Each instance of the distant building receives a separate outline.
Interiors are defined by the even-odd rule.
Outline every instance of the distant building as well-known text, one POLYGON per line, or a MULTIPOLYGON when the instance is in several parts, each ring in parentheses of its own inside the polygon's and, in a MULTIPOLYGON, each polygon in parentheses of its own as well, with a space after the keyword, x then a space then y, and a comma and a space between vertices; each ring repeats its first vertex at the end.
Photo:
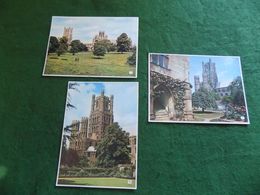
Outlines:
POLYGON ((99 31, 99 32, 98 34, 93 37, 95 38, 93 38, 91 43, 87 43, 85 44, 89 51, 93 51, 94 49, 94 44, 99 41, 106 40, 108 40, 108 36, 106 35, 104 31, 99 31))
POLYGON ((104 95, 104 91, 102 91, 100 96, 96 97, 93 95, 92 97, 91 110, 89 118, 85 117, 82 118, 81 121, 76 120, 72 121, 71 127, 72 127, 71 141, 70 142, 69 148, 77 151, 78 155, 81 156, 86 155, 91 162, 95 162, 96 152, 96 147, 98 142, 103 136, 106 127, 113 123, 113 96, 108 97, 104 95))
POLYGON ((200 80, 199 76, 194 76, 194 79, 195 91, 198 91, 200 88, 200 84, 201 86, 200 81, 200 80))
POLYGON ((202 87, 207 89, 210 90, 210 91, 215 89, 219 86, 218 77, 217 75, 215 63, 212 62, 210 58, 209 57, 209 61, 205 63, 203 61, 202 64, 202 82, 200 82, 200 80, 199 76, 194 76, 195 90, 196 91, 197 91, 202 87))
POLYGON ((72 40, 72 36, 73 28, 69 27, 68 28, 64 27, 63 36, 67 38, 68 39, 68 43, 70 44, 72 40))
POLYGON ((93 44, 98 41, 105 40, 109 39, 108 38, 108 37, 105 33, 104 31, 99 31, 98 35, 95 35, 95 36, 92 41, 93 44))
POLYGON ((212 62, 210 58, 209 57, 209 61, 205 63, 203 61, 202 64, 202 82, 200 82, 200 80, 199 76, 194 76, 195 92, 199 90, 202 87, 207 89, 207 90, 216 92, 219 96, 221 98, 223 98, 225 96, 229 96, 231 95, 231 91, 229 87, 228 86, 224 87, 219 87, 218 75, 217 74, 216 67, 215 63, 212 62))
MULTIPOLYGON (((106 96, 105 95, 103 90, 99 96, 92 95, 91 109, 90 113, 89 118, 85 117, 82 117, 81 121, 77 120, 73 120, 71 126, 70 124, 72 130, 71 134, 71 138, 69 148, 76 151, 79 156, 87 156, 88 160, 93 163, 96 161, 96 147, 98 143, 102 138, 104 134, 106 127, 114 123, 114 119, 113 110, 114 98, 112 94, 110 97, 106 96)), ((134 165, 136 160, 135 153, 135 144, 136 136, 129 136, 129 143, 131 151, 130 155, 132 164, 134 165)))
POLYGON ((130 154, 131 162, 134 166, 136 163, 136 136, 130 136, 129 138, 130 150, 130 154))
POLYGON ((230 96, 231 95, 231 91, 229 87, 218 87, 220 88, 216 88, 215 91, 221 98, 225 96, 230 96))
POLYGON ((188 57, 184 56, 176 55, 151 54, 150 57, 150 120, 159 120, 163 121, 174 120, 193 120, 192 104, 191 97, 191 85, 189 82, 189 62, 188 57))

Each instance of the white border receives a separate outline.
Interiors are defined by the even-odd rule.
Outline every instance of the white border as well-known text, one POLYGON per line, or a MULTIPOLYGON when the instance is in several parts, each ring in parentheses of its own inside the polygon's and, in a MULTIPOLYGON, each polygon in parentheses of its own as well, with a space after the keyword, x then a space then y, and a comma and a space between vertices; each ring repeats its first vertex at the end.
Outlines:
POLYGON ((138 68, 138 57, 139 39, 139 17, 134 16, 130 17, 131 16, 126 17, 122 17, 114 16, 116 17, 110 16, 52 16, 51 24, 50 28, 49 35, 46 52, 43 71, 42 74, 42 76, 55 77, 82 77, 101 78, 128 78, 133 79, 137 78, 138 68), (46 75, 45 70, 47 63, 48 51, 51 34, 51 29, 54 17, 59 18, 77 18, 75 17, 82 18, 103 18, 101 17, 108 18, 136 18, 137 20, 137 27, 136 25, 137 31, 137 35, 136 54, 136 60, 135 71, 135 75, 133 76, 110 76, 86 75, 76 75, 78 74, 73 75, 55 74, 47 74, 46 75))
POLYGON ((148 53, 148 122, 157 123, 181 123, 200 124, 228 124, 232 125, 235 124, 242 125, 246 125, 250 124, 249 116, 248 112, 248 108, 246 98, 246 94, 245 92, 243 78, 241 64, 240 56, 225 56, 207 55, 196 55, 182 54, 178 54, 160 53, 148 53), (245 104, 247 117, 247 122, 206 122, 200 121, 202 122, 196 121, 173 121, 169 120, 165 121, 161 121, 151 120, 150 117, 150 56, 154 54, 157 55, 170 55, 181 56, 185 56, 189 57, 192 56, 197 56, 204 57, 202 56, 209 57, 229 57, 238 58, 239 60, 239 64, 241 76, 243 91, 245 104))
POLYGON ((137 178, 138 160, 138 127, 139 103, 139 82, 116 82, 118 81, 112 82, 99 82, 101 81, 95 82, 90 81, 92 82, 85 81, 87 82, 81 81, 68 81, 67 88, 66 99, 65 108, 63 125, 61 137, 60 151, 59 156, 58 167, 56 179, 56 186, 67 187, 73 187, 92 188, 98 188, 117 189, 125 189, 136 190, 137 188, 137 178), (60 163, 62 150, 63 136, 65 124, 65 122, 66 106, 68 102, 68 90, 69 84, 70 82, 85 83, 131 83, 136 84, 137 89, 137 96, 136 94, 137 102, 137 111, 136 116, 137 120, 136 125, 136 160, 135 179, 135 187, 120 187, 102 186, 96 186, 78 185, 74 185, 58 184, 59 173, 60 169, 60 163))

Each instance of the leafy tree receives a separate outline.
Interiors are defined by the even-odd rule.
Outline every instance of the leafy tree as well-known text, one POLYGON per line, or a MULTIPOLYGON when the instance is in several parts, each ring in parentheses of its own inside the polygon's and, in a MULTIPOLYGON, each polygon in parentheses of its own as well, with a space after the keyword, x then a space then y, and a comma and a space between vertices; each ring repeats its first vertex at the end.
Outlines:
POLYGON ((74 166, 78 164, 80 159, 76 151, 71 149, 64 149, 66 150, 62 150, 61 159, 61 164, 64 165, 70 166, 74 166))
POLYGON ((59 56, 64 53, 68 50, 68 39, 66 37, 62 37, 61 39, 60 37, 59 44, 60 42, 58 49, 56 51, 58 56, 59 56))
POLYGON ((110 45, 112 44, 110 40, 105 39, 103 40, 97 41, 96 43, 103 46, 104 48, 105 46, 106 52, 108 52, 110 51, 110 45))
POLYGON ((93 54, 96 56, 104 56, 106 52, 106 47, 105 49, 104 45, 98 43, 100 42, 96 42, 94 45, 94 49, 93 54))
POLYGON ((117 50, 117 48, 116 44, 112 43, 111 42, 108 48, 108 52, 113 52, 117 50))
POLYGON ((244 95, 242 83, 241 77, 239 76, 233 80, 229 86, 230 90, 231 90, 231 94, 232 102, 234 105, 241 106, 245 106, 244 95))
POLYGON ((79 158, 78 166, 79 165, 81 167, 88 167, 89 165, 89 161, 87 157, 85 156, 83 156, 79 158))
POLYGON ((129 65, 136 65, 136 47, 134 47, 133 50, 133 54, 132 55, 128 57, 127 62, 129 65))
POLYGON ((56 52, 57 48, 58 50, 60 43, 59 45, 59 41, 55 36, 51 36, 50 39, 49 44, 49 48, 48 53, 52 53, 56 52))
MULTIPOLYGON (((70 82, 68 85, 68 91, 67 100, 66 109, 68 110, 73 108, 74 109, 78 109, 72 104, 71 91, 72 90, 76 90, 74 91, 80 92, 78 88, 79 84, 76 82, 70 82)), ((63 137, 62 150, 66 150, 67 148, 67 143, 71 138, 72 127, 73 126, 69 125, 65 127, 64 128, 63 137)))
POLYGON ((88 51, 88 49, 85 44, 84 44, 79 40, 73 40, 70 45, 71 46, 70 51, 73 55, 78 52, 84 51, 88 51))
POLYGON ((80 41, 79 50, 82 51, 88 51, 88 49, 86 45, 81 42, 80 41))
POLYGON ((217 97, 215 93, 212 91, 210 91, 205 88, 200 88, 200 89, 192 94, 192 103, 194 107, 198 107, 202 108, 202 112, 204 112, 206 108, 211 108, 215 109, 217 108, 217 104, 216 101, 217 97))
POLYGON ((227 105, 232 102, 232 97, 230 96, 224 96, 221 101, 222 104, 227 105))
POLYGON ((129 144, 129 135, 127 132, 123 131, 121 127, 116 123, 111 124, 113 125, 108 126, 105 130, 103 138, 102 138, 97 146, 97 165, 101 167, 113 167, 119 164, 126 164, 130 163, 129 150, 128 146, 129 144))
POLYGON ((131 47, 132 42, 131 40, 126 33, 122 33, 117 39, 117 51, 122 53, 125 52, 129 51, 131 47))
POLYGON ((79 52, 81 48, 80 47, 80 42, 81 44, 80 40, 74 40, 70 43, 71 49, 70 47, 70 51, 73 55, 78 52, 79 52))
POLYGON ((66 109, 77 108, 72 104, 71 91, 72 90, 74 90, 80 93, 80 90, 78 89, 79 85, 77 82, 70 82, 68 85, 68 91, 67 100, 66 109))

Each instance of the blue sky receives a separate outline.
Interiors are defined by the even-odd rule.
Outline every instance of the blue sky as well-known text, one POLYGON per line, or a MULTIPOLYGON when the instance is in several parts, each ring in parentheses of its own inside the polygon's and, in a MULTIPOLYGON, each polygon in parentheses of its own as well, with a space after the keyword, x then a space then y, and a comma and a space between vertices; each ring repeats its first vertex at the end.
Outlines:
POLYGON ((77 39, 84 43, 91 43, 94 36, 98 34, 99 31, 105 31, 105 33, 111 41, 116 40, 118 36, 124 32, 128 34, 131 39, 133 44, 137 46, 138 40, 138 17, 60 17, 54 16, 52 19, 52 24, 50 32, 51 36, 61 37, 63 34, 64 27, 73 27, 73 40, 77 39))
POLYGON ((229 85, 237 76, 241 76, 241 69, 240 64, 239 57, 229 56, 190 56, 189 59, 190 66, 190 70, 189 74, 190 82, 191 83, 193 87, 193 92, 194 90, 194 75, 198 75, 200 78, 200 82, 202 82, 202 62, 208 62, 210 58, 213 63, 214 61, 216 68, 217 73, 219 84, 220 82, 220 87, 225 87, 229 85))
POLYGON ((90 112, 92 95, 94 94, 98 97, 103 89, 106 96, 114 95, 114 121, 119 123, 119 124, 124 130, 128 132, 132 135, 137 135, 138 110, 137 109, 138 101, 137 97, 138 93, 138 87, 137 83, 133 82, 104 82, 100 83, 96 82, 76 82, 80 85, 76 86, 78 90, 71 90, 73 89, 68 90, 71 99, 71 103, 77 108, 75 109, 71 108, 65 110, 64 127, 71 124, 72 120, 80 120, 81 118, 86 116, 89 117, 90 112))

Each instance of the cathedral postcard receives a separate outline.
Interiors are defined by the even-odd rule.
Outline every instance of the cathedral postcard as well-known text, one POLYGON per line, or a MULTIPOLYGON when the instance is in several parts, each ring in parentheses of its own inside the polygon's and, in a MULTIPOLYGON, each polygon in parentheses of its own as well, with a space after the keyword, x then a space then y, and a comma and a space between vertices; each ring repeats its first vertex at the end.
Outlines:
POLYGON ((56 186, 73 187, 103 188, 124 189, 137 189, 137 173, 138 117, 138 82, 73 82, 68 82, 67 96, 61 142, 57 175, 56 186))
POLYGON ((139 17, 75 17, 53 16, 51 24, 43 72, 43 76, 83 77, 102 77, 125 78, 137 78, 138 50, 138 41, 139 17))
POLYGON ((236 56, 219 56, 197 55, 182 55, 176 54, 150 53, 148 62, 149 76, 149 114, 148 118, 149 122, 184 123, 226 124, 249 124, 249 119, 240 61, 240 57, 236 56))

